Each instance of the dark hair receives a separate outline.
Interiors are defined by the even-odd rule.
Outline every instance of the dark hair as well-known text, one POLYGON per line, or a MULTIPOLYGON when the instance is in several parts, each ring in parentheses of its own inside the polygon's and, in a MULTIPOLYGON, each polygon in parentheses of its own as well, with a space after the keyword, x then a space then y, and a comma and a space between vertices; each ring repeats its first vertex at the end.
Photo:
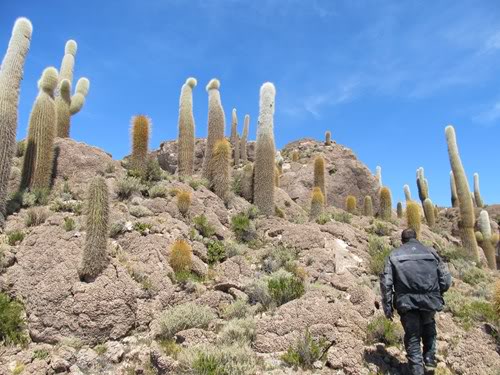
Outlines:
POLYGON ((417 236, 415 230, 410 228, 403 230, 401 237, 403 243, 407 243, 408 241, 412 239, 416 239, 417 236))

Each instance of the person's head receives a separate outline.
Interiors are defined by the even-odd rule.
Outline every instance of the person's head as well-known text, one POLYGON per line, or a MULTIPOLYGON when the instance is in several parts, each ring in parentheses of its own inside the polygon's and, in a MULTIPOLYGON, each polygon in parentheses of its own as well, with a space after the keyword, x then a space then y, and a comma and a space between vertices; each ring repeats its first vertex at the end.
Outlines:
POLYGON ((416 239, 417 237, 415 230, 410 228, 406 228, 408 229, 403 230, 401 237, 403 245, 405 243, 406 243, 412 239, 416 239))

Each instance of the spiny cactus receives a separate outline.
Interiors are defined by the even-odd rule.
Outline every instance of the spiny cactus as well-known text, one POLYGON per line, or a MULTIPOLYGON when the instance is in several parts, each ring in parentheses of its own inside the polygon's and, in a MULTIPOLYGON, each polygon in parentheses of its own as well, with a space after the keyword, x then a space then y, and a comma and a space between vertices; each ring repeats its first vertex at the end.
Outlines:
POLYGON ((355 196, 350 195, 346 197, 346 211, 351 214, 355 214, 357 210, 357 201, 355 196))
POLYGON ((3 227, 6 214, 6 209, 7 191, 11 169, 12 160, 16 147, 16 136, 17 126, 20 83, 23 77, 23 69, 26 56, 28 52, 31 40, 32 30, 31 22, 25 18, 18 18, 14 25, 8 47, 0 68, 0 227, 3 227))
POLYGON ((329 146, 330 144, 331 146, 331 133, 330 131, 326 131, 325 134, 325 145, 329 146))
POLYGON ((241 194, 243 198, 250 202, 252 202, 253 196, 253 182, 254 178, 253 173, 253 164, 251 163, 247 163, 243 168, 243 173, 241 179, 241 194))
POLYGON ((411 193, 409 185, 405 184, 404 187, 404 191, 406 203, 407 202, 412 200, 411 195, 411 193))
POLYGON ((419 236, 421 228, 421 223, 420 208, 419 204, 413 201, 411 201, 407 203, 406 210, 407 226, 410 228, 414 229, 417 234, 417 238, 419 236))
POLYGON ((324 199, 324 197, 320 188, 318 187, 314 187, 313 190, 311 198, 310 220, 315 221, 323 212, 323 208, 325 204, 324 199))
POLYGON ((86 236, 81 265, 78 271, 81 280, 89 282, 96 278, 106 267, 108 263, 107 254, 107 247, 109 220, 109 195, 106 181, 103 177, 99 176, 93 179, 89 185, 87 207, 86 236))
POLYGON ((390 189, 387 187, 382 187, 380 190, 380 204, 379 217, 383 220, 389 221, 392 217, 392 198, 390 189))
POLYGON ((445 131, 450 161, 451 166, 456 185, 461 217, 459 224, 460 234, 463 246, 471 256, 478 260, 478 249, 474 229, 475 220, 474 209, 470 193, 470 190, 465 171, 460 158, 454 129, 451 125, 446 127, 445 131))
POLYGON ((248 161, 247 145, 249 128, 250 116, 247 114, 244 119, 244 125, 242 135, 240 142, 240 154, 241 162, 245 165, 248 161))
POLYGON ((75 61, 75 57, 77 50, 77 43, 73 40, 68 40, 65 46, 65 52, 59 72, 59 86, 57 91, 55 100, 57 117, 57 123, 56 136, 64 138, 69 137, 70 131, 70 120, 71 116, 79 112, 85 103, 85 99, 88 94, 90 83, 87 78, 81 78, 77 81, 75 93, 71 97, 71 87, 73 79, 73 73, 75 61))
POLYGON ((298 151, 294 150, 292 153, 292 161, 294 162, 298 162, 300 157, 300 155, 298 151))
POLYGON ((373 202, 371 196, 365 196, 363 203, 363 212, 365 216, 371 217, 374 215, 373 206, 373 202))
POLYGON ((474 173, 474 195, 477 207, 481 207, 480 208, 484 207, 484 203, 481 196, 480 190, 479 179, 479 175, 478 173, 474 173))
POLYGON ((320 187, 324 197, 325 203, 327 202, 327 198, 325 182, 325 161, 323 157, 321 156, 317 156, 314 161, 314 174, 313 187, 320 187))
POLYGON ((215 143, 214 150, 212 151, 211 164, 211 170, 210 175, 212 176, 211 185, 210 185, 213 192, 218 196, 225 201, 227 201, 230 184, 230 174, 231 152, 231 147, 228 141, 224 138, 215 143))
POLYGON ((256 154, 254 168, 254 203, 259 209, 262 214, 270 216, 274 214, 275 210, 274 205, 274 194, 275 186, 274 182, 275 166, 274 118, 275 104, 275 96, 276 92, 273 83, 267 82, 262 85, 260 92, 260 103, 257 134, 256 149, 256 154))
POLYGON ((458 207, 459 205, 458 199, 456 186, 454 176, 452 171, 450 171, 450 183, 451 197, 451 201, 452 207, 458 207))
POLYGON ((181 89, 179 108, 178 129, 178 166, 177 168, 179 176, 192 176, 194 169, 194 158, 195 136, 195 123, 193 113, 193 90, 197 84, 197 80, 191 77, 186 80, 181 89))
POLYGON ((425 168, 421 167, 417 170, 417 186, 420 200, 421 200, 423 206, 423 202, 429 197, 428 188, 428 182, 424 175, 424 169, 425 168))
POLYGON ((496 248, 498 241, 498 235, 496 236, 492 235, 491 225, 488 212, 483 209, 480 213, 478 220, 478 224, 479 230, 476 234, 476 238, 479 244, 483 250, 485 254, 488 263, 488 267, 493 270, 497 270, 496 257, 496 248))
POLYGON ((237 128, 238 124, 237 116, 237 112, 235 108, 233 108, 232 112, 231 133, 230 138, 232 149, 232 155, 233 165, 238 168, 240 161, 240 141, 238 132, 237 128))
POLYGON ((279 166, 275 166, 274 183, 276 188, 280 186, 280 171, 278 167, 279 166))
POLYGON ((212 180, 211 171, 211 159, 215 144, 218 141, 224 139, 225 129, 225 114, 221 103, 221 99, 219 90, 220 86, 220 82, 216 79, 212 79, 208 84, 206 88, 208 95, 208 131, 202 173, 203 177, 210 181, 212 180))
POLYGON ((380 190, 383 186, 382 175, 382 168, 379 166, 377 166, 376 169, 376 178, 378 182, 379 188, 380 190))
POLYGON ((427 224, 431 228, 435 226, 436 220, 435 211, 435 207, 432 202, 430 198, 426 198, 423 203, 423 209, 427 224))
POLYGON ((403 206, 401 202, 398 202, 397 205, 397 216, 399 219, 403 218, 404 214, 403 210, 403 206))
POLYGON ((39 93, 35 101, 30 115, 25 155, 23 161, 21 188, 23 190, 27 188, 40 190, 49 189, 50 185, 53 166, 53 158, 54 154, 53 145, 55 136, 56 124, 56 114, 54 98, 54 91, 57 85, 58 73, 55 68, 49 67, 44 70, 38 83, 39 93))
POLYGON ((182 239, 180 239, 175 241, 171 248, 170 252, 169 263, 175 273, 178 274, 184 272, 190 272, 192 265, 192 249, 188 242, 182 239))
POLYGON ((176 198, 177 196, 177 206, 180 213, 184 216, 188 213, 191 203, 192 198, 191 197, 191 193, 188 191, 184 191, 182 190, 177 193, 176 198))
POLYGON ((137 115, 132 118, 131 127, 132 148, 131 159, 131 168, 141 172, 145 167, 147 163, 148 153, 148 149, 150 133, 150 120, 147 116, 143 115, 137 115))

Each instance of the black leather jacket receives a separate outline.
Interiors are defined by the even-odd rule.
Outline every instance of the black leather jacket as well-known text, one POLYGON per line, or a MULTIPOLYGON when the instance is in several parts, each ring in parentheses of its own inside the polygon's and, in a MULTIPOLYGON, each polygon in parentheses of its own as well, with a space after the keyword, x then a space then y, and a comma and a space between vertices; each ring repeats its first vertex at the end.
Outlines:
POLYGON ((410 310, 439 311, 443 310, 444 302, 442 296, 449 288, 451 284, 451 276, 446 266, 434 249, 426 247, 417 240, 413 239, 393 250, 386 261, 383 273, 380 276, 380 282, 383 308, 386 316, 392 315, 393 305, 401 315, 410 310))

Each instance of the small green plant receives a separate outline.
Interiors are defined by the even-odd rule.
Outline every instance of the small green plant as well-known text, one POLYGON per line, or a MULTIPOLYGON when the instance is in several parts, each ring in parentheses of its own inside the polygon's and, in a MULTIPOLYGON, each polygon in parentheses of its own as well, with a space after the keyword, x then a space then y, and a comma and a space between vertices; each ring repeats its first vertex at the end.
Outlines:
POLYGON ((24 331, 26 326, 23 317, 22 319, 23 307, 21 303, 12 299, 7 295, 3 293, 0 293, 0 339, 9 345, 15 345, 19 344, 23 345, 27 343, 28 339, 24 331))
POLYGON ((189 185, 192 189, 197 190, 201 187, 203 187, 208 188, 209 184, 209 182, 207 179, 201 178, 191 178, 187 181, 189 185))
POLYGON ((402 338, 403 334, 401 326, 399 324, 388 319, 383 316, 377 316, 368 324, 367 329, 367 343, 372 344, 381 342, 389 346, 399 346, 402 342, 402 338))
POLYGON ((25 368, 25 365, 21 363, 16 362, 16 364, 12 371, 12 375, 20 375, 24 372, 25 368))
POLYGON ((206 216, 202 214, 193 218, 193 223, 195 228, 203 237, 207 238, 212 237, 215 233, 215 228, 209 223, 207 218, 206 216))
POLYGON ((35 359, 44 360, 48 358, 50 354, 48 350, 44 349, 37 349, 33 351, 33 353, 32 358, 35 359))
POLYGON ((366 230, 370 233, 374 234, 378 236, 388 236, 392 233, 389 227, 386 222, 375 220, 372 226, 371 226, 366 230))
POLYGON ((269 293, 273 301, 279 306, 293 300, 301 297, 305 291, 303 280, 292 274, 284 270, 280 270, 273 274, 272 274, 267 282, 269 293))
POLYGON ((116 193, 119 200, 126 200, 130 198, 134 194, 138 194, 142 192, 145 188, 140 179, 135 177, 126 177, 117 181, 116 188, 116 193))
POLYGON ((331 221, 332 219, 331 215, 327 213, 322 213, 317 217, 316 222, 317 223, 321 225, 323 225, 331 221))
POLYGON ((371 257, 369 265, 371 272, 375 275, 380 275, 384 269, 385 261, 391 252, 391 247, 387 245, 385 241, 381 238, 377 236, 371 235, 369 238, 368 248, 368 252, 371 257))
POLYGON ((48 213, 46 209, 42 207, 35 207, 27 210, 25 216, 25 225, 28 227, 37 226, 43 224, 46 220, 48 216, 48 213))
POLYGON ((111 174, 115 172, 116 170, 115 164, 111 162, 107 163, 105 168, 104 171, 107 174, 111 174))
POLYGON ((159 345, 167 356, 177 359, 178 354, 180 353, 182 349, 181 346, 176 343, 175 340, 171 339, 159 339, 157 341, 159 345))
POLYGON ((153 212, 146 207, 145 207, 141 205, 131 205, 133 206, 129 206, 129 213, 133 216, 137 218, 147 217, 148 216, 152 216, 153 214, 153 212))
POLYGON ((205 329, 216 317, 213 311, 208 306, 196 304, 192 302, 188 302, 183 304, 175 306, 167 310, 160 319, 160 337, 164 339, 172 339, 176 333, 180 332, 180 331, 192 328, 200 328, 205 329))
POLYGON ((105 354, 107 351, 107 346, 103 344, 99 344, 94 347, 94 351, 99 355, 101 356, 105 354))
POLYGON ((120 221, 113 223, 110 227, 109 234, 111 238, 115 238, 117 237, 121 234, 125 233, 126 229, 125 227, 125 223, 121 221, 120 221))
POLYGON ((148 191, 149 197, 152 198, 166 198, 168 195, 168 190, 165 186, 161 185, 153 185, 148 191))
POLYGON ((297 267, 296 262, 298 257, 298 253, 297 249, 283 246, 278 246, 280 247, 270 249, 264 256, 262 262, 262 269, 268 273, 272 273, 277 271, 282 268, 294 274, 293 270, 297 267))
POLYGON ((207 255, 208 263, 212 265, 220 262, 226 259, 226 253, 224 243, 218 240, 214 240, 209 243, 207 247, 208 248, 207 253, 207 255))
POLYGON ((23 232, 19 230, 17 230, 7 233, 7 241, 10 246, 14 246, 22 242, 25 236, 23 232))
POLYGON ((336 221, 348 224, 351 224, 352 219, 352 215, 346 212, 337 212, 333 214, 332 214, 331 218, 336 221))
POLYGON ((324 340, 315 341, 307 329, 306 328, 305 334, 301 335, 295 344, 289 347, 287 351, 281 358, 285 364, 296 369, 298 368, 307 369, 312 369, 315 362, 321 359, 327 346, 324 340))
POLYGON ((64 200, 60 198, 56 198, 52 203, 50 207, 51 210, 55 212, 71 212, 77 214, 75 215, 79 215, 81 214, 83 210, 83 206, 82 202, 73 200, 64 200))
POLYGON ((229 344, 238 343, 242 344, 246 343, 250 343, 254 341, 256 334, 256 324, 254 318, 237 318, 230 321, 224 326, 219 334, 219 338, 218 341, 223 344, 229 344))
POLYGON ((474 323, 485 322, 495 325, 500 324, 500 319, 493 304, 481 298, 466 296, 455 290, 451 290, 444 294, 445 304, 445 311, 451 312, 453 316, 459 320, 466 329, 470 328, 474 323))
POLYGON ((148 234, 149 234, 150 230, 151 230, 152 226, 151 224, 139 222, 135 222, 133 226, 133 228, 134 230, 139 232, 140 234, 144 236, 148 234))
POLYGON ((222 316, 227 319, 231 319, 244 318, 253 315, 253 309, 247 302, 247 301, 241 298, 239 298, 229 305, 225 306, 222 311, 222 316))
POLYGON ((249 242, 256 239, 257 234, 256 233, 255 227, 249 217, 247 213, 242 212, 237 214, 231 218, 231 228, 235 234, 238 241, 243 242, 249 242))
POLYGON ((73 218, 69 217, 65 217, 64 219, 63 226, 65 230, 66 231, 68 232, 74 230, 76 226, 76 224, 73 218))

